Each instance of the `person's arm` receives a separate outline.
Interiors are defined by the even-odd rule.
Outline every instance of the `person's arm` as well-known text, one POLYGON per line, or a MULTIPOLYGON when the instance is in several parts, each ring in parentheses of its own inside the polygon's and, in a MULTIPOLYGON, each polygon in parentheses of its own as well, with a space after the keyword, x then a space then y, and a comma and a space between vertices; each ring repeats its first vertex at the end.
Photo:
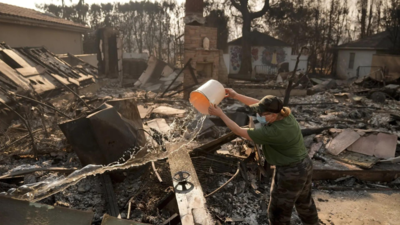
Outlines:
POLYGON ((237 135, 246 139, 252 141, 252 140, 248 134, 247 131, 247 129, 243 128, 238 125, 233 121, 225 114, 223 112, 218 106, 210 106, 209 109, 209 113, 210 115, 214 115, 220 117, 231 131, 237 135))
POLYGON ((259 102, 259 100, 253 98, 240 94, 237 93, 237 92, 230 88, 226 88, 225 91, 227 95, 227 97, 238 100, 239 101, 248 106, 259 102))
POLYGON ((235 94, 237 95, 233 98, 239 101, 248 106, 254 104, 258 103, 260 101, 258 100, 253 98, 240 94, 235 94))

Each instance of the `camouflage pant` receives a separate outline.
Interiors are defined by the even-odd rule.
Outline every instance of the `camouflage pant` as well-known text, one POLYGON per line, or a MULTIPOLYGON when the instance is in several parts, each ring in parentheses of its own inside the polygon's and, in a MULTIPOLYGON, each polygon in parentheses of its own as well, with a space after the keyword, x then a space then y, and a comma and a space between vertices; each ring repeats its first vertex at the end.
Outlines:
POLYGON ((297 164, 290 166, 277 166, 274 175, 271 187, 271 197, 268 209, 269 219, 271 225, 290 225, 290 220, 293 208, 295 206, 298 214, 304 225, 311 225, 318 224, 318 216, 316 207, 311 195, 312 175, 312 168, 313 170, 312 162, 309 157, 307 157, 297 164))

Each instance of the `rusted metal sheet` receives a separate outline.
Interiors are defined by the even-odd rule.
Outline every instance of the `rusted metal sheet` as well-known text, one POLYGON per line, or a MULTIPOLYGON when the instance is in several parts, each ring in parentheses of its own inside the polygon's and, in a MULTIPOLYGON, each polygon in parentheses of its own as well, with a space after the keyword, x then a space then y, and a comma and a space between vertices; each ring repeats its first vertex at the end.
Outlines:
POLYGON ((132 98, 126 98, 124 99, 118 99, 107 101, 107 104, 109 104, 113 106, 122 116, 130 122, 137 132, 137 138, 140 146, 144 145, 146 141, 145 135, 143 129, 143 121, 142 121, 138 106, 136 102, 136 99, 132 98))
POLYGON ((136 222, 131 220, 127 220, 121 219, 114 217, 111 216, 107 214, 104 214, 103 219, 101 225, 148 225, 150 224, 144 223, 136 222))
MULTIPOLYGON (((120 115, 115 108, 107 104, 103 104, 91 114, 85 118, 81 118, 63 123, 59 125, 67 139, 73 147, 83 165, 92 164, 100 164, 105 165, 119 160, 123 155, 125 151, 136 147, 140 147, 143 142, 143 132, 136 127, 130 122, 122 117, 120 115)), ((140 118, 139 113, 136 115, 140 118)))
POLYGON ((94 213, 89 211, 83 211, 61 207, 48 205, 43 204, 17 200, 11 198, 0 196, 0 223, 6 225, 51 225, 55 224, 60 225, 91 225, 94 213))
POLYGON ((90 121, 87 118, 83 117, 78 119, 65 122, 58 125, 62 131, 71 145, 74 151, 78 156, 79 160, 81 161, 82 165, 95 164, 106 164, 107 162, 104 155, 101 152, 99 146, 91 129, 90 121))
POLYGON ((111 107, 94 113, 86 117, 90 120, 90 122, 92 131, 99 146, 101 150, 105 157, 107 163, 116 162, 124 153, 126 151, 140 146, 138 139, 139 135, 139 130, 135 128, 128 123, 123 120, 115 108, 111 107))
MULTIPOLYGON (((136 127, 133 121, 121 117, 115 108, 108 104, 104 104, 86 117, 81 118, 63 123, 59 125, 61 129, 77 154, 80 160, 83 165, 92 164, 99 164, 104 165, 119 161, 127 150, 138 149, 145 142, 143 131, 136 127)), ((114 216, 118 216, 119 212, 118 206, 112 186, 111 180, 107 174, 102 174, 100 177, 102 182, 109 213, 114 216)), ((136 112, 129 116, 137 122, 141 119, 136 106, 136 112)), ((139 157, 146 151, 139 151, 139 153, 128 152, 125 157, 129 157, 132 153, 139 157)))

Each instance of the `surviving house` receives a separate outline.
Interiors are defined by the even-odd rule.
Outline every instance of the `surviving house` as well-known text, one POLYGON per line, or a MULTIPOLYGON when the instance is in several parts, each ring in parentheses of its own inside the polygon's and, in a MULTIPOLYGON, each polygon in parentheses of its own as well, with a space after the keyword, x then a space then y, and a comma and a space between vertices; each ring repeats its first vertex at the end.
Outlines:
MULTIPOLYGON (((278 66, 281 64, 286 63, 288 64, 287 68, 290 72, 294 69, 296 61, 297 55, 292 55, 292 47, 288 44, 280 40, 274 38, 264 33, 261 33, 257 31, 252 31, 251 36, 251 40, 252 48, 251 46, 252 63, 253 71, 257 74, 276 74, 278 71, 278 66)), ((229 74, 238 74, 241 64, 241 55, 242 37, 241 37, 228 43, 229 60, 225 60, 227 61, 229 70, 229 74)), ((302 72, 306 71, 307 65, 308 56, 302 55, 299 62, 298 70, 302 72)))
POLYGON ((83 25, 59 18, 51 14, 43 13, 30 9, 24 8, 2 3, 0 3, 0 42, 5 42, 12 47, 23 47, 27 46, 36 47, 44 47, 54 53, 59 54, 64 53, 79 54, 83 54, 83 45, 82 34, 88 31, 89 28, 83 25))
POLYGON ((378 71, 381 75, 382 70, 385 65, 387 61, 384 56, 392 47, 393 49, 393 44, 390 39, 388 32, 380 32, 371 36, 341 45, 336 47, 337 53, 336 70, 336 74, 337 78, 346 79, 363 77, 372 75, 375 76, 378 71))

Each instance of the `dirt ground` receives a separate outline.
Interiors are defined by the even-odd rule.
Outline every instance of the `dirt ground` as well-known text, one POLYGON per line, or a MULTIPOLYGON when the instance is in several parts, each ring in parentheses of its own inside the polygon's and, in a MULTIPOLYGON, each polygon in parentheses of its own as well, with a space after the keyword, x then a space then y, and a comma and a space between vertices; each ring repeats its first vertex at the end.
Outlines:
POLYGON ((335 192, 319 191, 314 191, 314 197, 319 213, 319 217, 322 222, 321 224, 332 225, 348 224, 357 225, 393 225, 400 224, 400 192, 380 191, 373 192, 371 191, 366 192, 362 191, 359 192, 353 191, 335 192))

